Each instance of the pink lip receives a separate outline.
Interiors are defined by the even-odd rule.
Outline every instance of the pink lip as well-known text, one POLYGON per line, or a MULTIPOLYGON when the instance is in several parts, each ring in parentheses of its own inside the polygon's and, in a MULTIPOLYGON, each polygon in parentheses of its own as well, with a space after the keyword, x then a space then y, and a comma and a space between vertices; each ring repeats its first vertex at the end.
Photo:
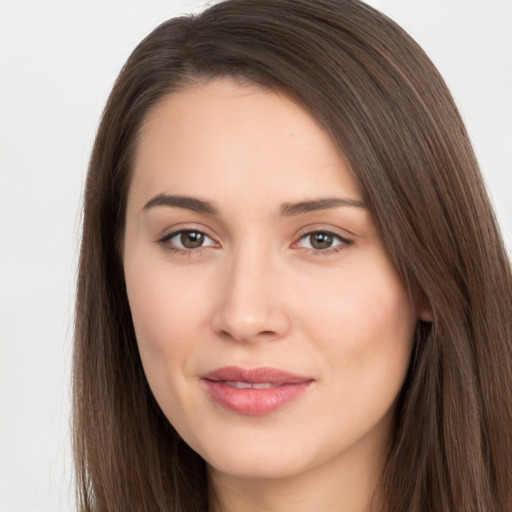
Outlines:
POLYGON ((202 375, 201 379, 209 395, 219 404, 225 408, 236 413, 255 416, 267 414, 281 407, 302 395, 315 380, 310 377, 305 377, 274 368, 262 367, 251 369, 245 369, 237 367, 223 367, 202 375), (241 389, 234 387, 235 383, 241 383, 271 385, 272 387, 261 389, 253 388, 241 389))

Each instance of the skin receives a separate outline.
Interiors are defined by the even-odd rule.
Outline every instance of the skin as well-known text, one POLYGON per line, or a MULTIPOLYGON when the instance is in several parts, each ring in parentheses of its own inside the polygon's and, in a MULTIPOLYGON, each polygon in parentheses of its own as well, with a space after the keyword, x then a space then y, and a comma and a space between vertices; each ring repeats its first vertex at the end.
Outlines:
POLYGON ((363 205, 361 192, 342 155, 314 119, 286 96, 224 79, 201 84, 166 96, 148 116, 142 130, 128 199, 123 258, 127 290, 142 361, 151 388, 165 415, 187 443, 207 461, 214 491, 224 511, 365 511, 376 484, 389 437, 393 408, 409 364, 414 330, 419 317, 384 249, 369 212, 363 205), (272 413, 256 417, 228 411, 210 398, 199 376, 224 365, 251 368, 269 366, 315 379, 303 395, 272 413), (217 213, 193 211, 189 204, 144 206, 159 194, 193 197, 209 203, 217 213), (343 198, 355 204, 284 213, 286 205, 322 198, 343 198), (204 245, 191 249, 182 248, 180 230, 205 232, 204 245), (330 248, 318 249, 310 232, 333 232, 330 248))

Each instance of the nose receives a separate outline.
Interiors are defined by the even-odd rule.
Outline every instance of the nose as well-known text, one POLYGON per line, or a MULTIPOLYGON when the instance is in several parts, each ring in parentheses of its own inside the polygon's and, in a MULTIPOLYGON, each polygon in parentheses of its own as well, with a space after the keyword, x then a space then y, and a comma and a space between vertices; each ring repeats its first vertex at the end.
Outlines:
POLYGON ((282 274, 261 251, 247 251, 232 260, 226 273, 227 277, 220 288, 218 306, 213 316, 213 330, 222 338, 240 342, 252 342, 260 340, 277 340, 285 336, 289 331, 291 323, 289 313, 286 306, 282 286, 282 274))

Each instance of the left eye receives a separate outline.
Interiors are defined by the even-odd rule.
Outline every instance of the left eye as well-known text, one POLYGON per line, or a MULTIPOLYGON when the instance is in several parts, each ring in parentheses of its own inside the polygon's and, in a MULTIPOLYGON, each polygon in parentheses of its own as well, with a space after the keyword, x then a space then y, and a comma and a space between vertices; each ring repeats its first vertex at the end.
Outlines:
POLYGON ((178 248, 186 250, 191 250, 203 247, 216 245, 214 241, 203 232, 191 230, 183 230, 169 236, 166 241, 178 248))
POLYGON ((334 233, 323 231, 315 231, 307 234, 301 237, 297 245, 306 248, 320 251, 332 248, 342 244, 349 244, 349 241, 334 233))

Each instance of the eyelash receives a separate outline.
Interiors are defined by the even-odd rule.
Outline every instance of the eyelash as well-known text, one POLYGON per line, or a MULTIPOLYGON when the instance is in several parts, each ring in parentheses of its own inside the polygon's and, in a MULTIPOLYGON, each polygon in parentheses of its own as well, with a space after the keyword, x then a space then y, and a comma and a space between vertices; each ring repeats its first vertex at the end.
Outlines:
POLYGON ((335 232, 323 229, 317 229, 306 232, 299 237, 298 241, 293 243, 292 247, 296 246, 300 241, 304 240, 313 235, 318 234, 326 235, 330 236, 335 240, 339 242, 335 245, 325 249, 303 248, 308 254, 315 256, 326 256, 334 254, 344 250, 353 244, 353 241, 347 238, 346 238, 335 232))
POLYGON ((164 236, 163 238, 157 241, 164 249, 180 256, 198 257, 214 245, 201 246, 197 248, 192 249, 182 248, 177 246, 171 242, 173 238, 181 234, 190 233, 201 235, 208 238, 213 241, 213 239, 206 233, 198 229, 181 229, 164 236))
MULTIPOLYGON (((206 233, 197 229, 182 229, 173 232, 165 236, 157 241, 164 249, 178 255, 193 257, 199 257, 210 248, 215 246, 214 244, 190 249, 178 247, 170 241, 179 234, 192 233, 200 235, 208 238, 214 242, 214 240, 206 233)), ((344 237, 332 231, 327 230, 317 229, 302 234, 297 241, 292 244, 291 248, 297 248, 298 243, 316 234, 321 234, 330 236, 339 242, 335 245, 325 249, 303 248, 307 254, 317 256, 325 256, 340 252, 353 244, 353 241, 344 237)))

